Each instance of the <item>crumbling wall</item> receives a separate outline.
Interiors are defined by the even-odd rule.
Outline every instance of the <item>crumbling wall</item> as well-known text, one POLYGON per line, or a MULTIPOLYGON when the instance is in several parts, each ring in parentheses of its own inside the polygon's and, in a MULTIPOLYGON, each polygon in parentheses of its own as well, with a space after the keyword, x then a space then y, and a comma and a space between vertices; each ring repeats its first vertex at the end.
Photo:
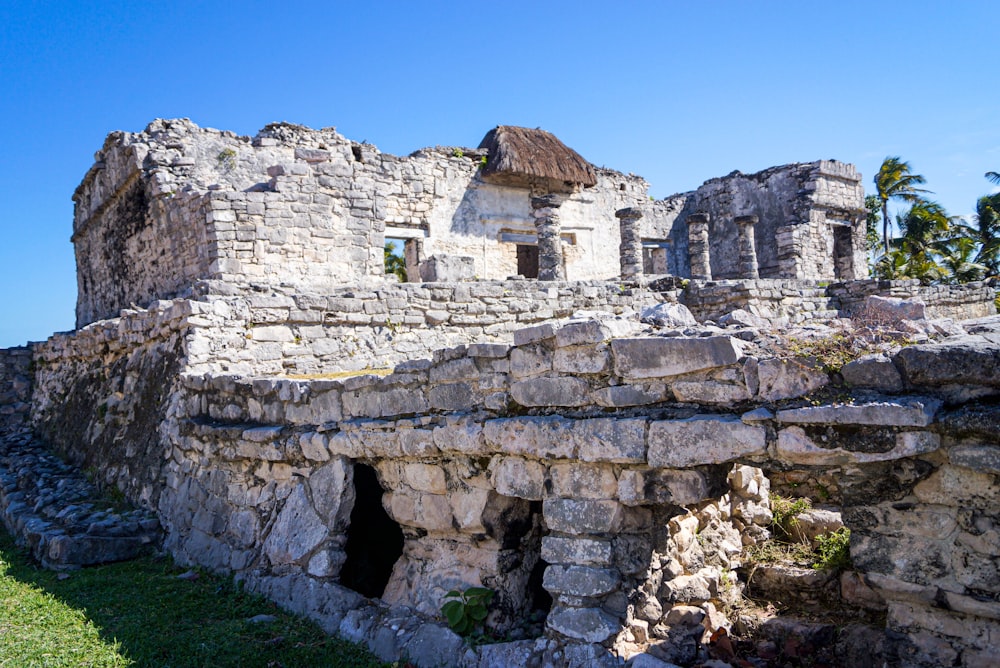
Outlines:
POLYGON ((153 508, 163 484, 161 472, 164 454, 160 430, 174 398, 175 385, 185 361, 184 345, 190 334, 194 302, 158 302, 148 311, 128 311, 122 318, 99 322, 72 334, 58 334, 33 347, 34 385, 31 407, 31 423, 35 433, 69 461, 95 473, 99 485, 119 487, 131 500, 153 508))
POLYGON ((708 213, 709 217, 710 260, 713 279, 749 278, 739 275, 739 245, 735 217, 756 214, 756 254, 760 277, 814 280, 848 280, 868 277, 864 241, 864 194, 859 175, 853 165, 824 160, 775 167, 752 174, 734 173, 707 181, 695 191, 676 195, 654 203, 649 209, 652 214, 642 221, 643 237, 671 239, 670 254, 680 276, 691 275, 687 256, 687 217, 694 212, 708 213))
POLYGON ((0 349, 0 433, 13 434, 26 427, 29 415, 33 381, 32 364, 32 352, 29 346, 0 349))

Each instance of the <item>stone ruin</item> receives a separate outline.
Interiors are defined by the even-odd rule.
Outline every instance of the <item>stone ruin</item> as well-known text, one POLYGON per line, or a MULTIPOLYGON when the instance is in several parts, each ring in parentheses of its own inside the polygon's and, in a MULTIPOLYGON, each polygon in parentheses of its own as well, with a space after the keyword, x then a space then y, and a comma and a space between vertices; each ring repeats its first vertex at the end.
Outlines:
POLYGON ((499 126, 476 149, 439 147, 396 158, 327 130, 272 124, 252 139, 159 119, 140 134, 112 132, 73 198, 79 294, 76 331, 0 353, 0 498, 5 524, 44 563, 55 568, 127 558, 159 543, 179 562, 231 573, 252 589, 391 660, 404 656, 418 665, 730 665, 711 635, 755 633, 790 662, 804 645, 843 665, 988 667, 1000 657, 1000 333, 992 285, 937 286, 867 280, 861 178, 851 165, 824 160, 714 179, 692 192, 652 201, 642 178, 592 166, 548 132, 499 126), (771 489, 835 509, 851 532, 852 569, 840 575, 746 568, 743 549, 768 539, 771 489), (495 591, 487 626, 511 640, 471 648, 440 620, 444 594, 474 585, 495 591), (746 587, 802 606, 837 605, 869 624, 809 624, 741 615, 737 604, 746 587), (403 240, 408 282, 385 275, 385 239, 403 240), (100 506, 99 489, 116 489, 137 507, 125 514, 100 506), (849 353, 834 365, 815 352, 844 341, 849 353))

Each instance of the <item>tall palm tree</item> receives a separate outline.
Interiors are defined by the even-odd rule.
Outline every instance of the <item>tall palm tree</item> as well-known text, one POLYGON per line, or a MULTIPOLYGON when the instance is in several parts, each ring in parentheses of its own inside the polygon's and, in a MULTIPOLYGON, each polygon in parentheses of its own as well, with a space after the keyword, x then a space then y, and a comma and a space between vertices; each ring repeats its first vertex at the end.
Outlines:
POLYGON ((990 171, 985 173, 985 178, 992 182, 996 184, 1000 184, 1000 172, 990 171))
POLYGON ((930 191, 916 187, 926 182, 923 176, 911 173, 911 168, 908 162, 902 161, 900 157, 886 157, 874 179, 878 196, 881 203, 883 226, 883 242, 886 255, 890 252, 888 200, 897 199, 913 203, 917 202, 922 199, 921 195, 930 191))
POLYGON ((980 197, 976 206, 976 214, 973 218, 975 226, 964 226, 964 232, 978 243, 979 247, 976 262, 985 266, 987 276, 1000 276, 1000 193, 980 197))
POLYGON ((949 244, 952 240, 952 220, 939 203, 923 200, 914 203, 908 210, 897 216, 897 222, 902 235, 891 243, 895 247, 887 256, 892 258, 889 264, 895 271, 910 278, 915 278, 926 284, 946 279, 948 275, 948 267, 942 263, 943 257, 949 253, 949 244))

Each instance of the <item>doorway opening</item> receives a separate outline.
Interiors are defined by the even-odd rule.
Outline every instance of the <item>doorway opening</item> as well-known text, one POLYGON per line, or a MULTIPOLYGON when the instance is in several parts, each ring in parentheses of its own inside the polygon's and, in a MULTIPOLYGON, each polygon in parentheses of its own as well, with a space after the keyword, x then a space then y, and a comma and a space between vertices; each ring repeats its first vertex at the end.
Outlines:
POLYGON ((369 598, 381 597, 391 576, 394 565, 402 554, 403 544, 403 533, 400 526, 388 516, 382 504, 382 498, 384 491, 379 483, 375 469, 370 466, 358 463, 354 467, 355 502, 351 515, 345 548, 346 560, 341 570, 340 580, 341 584, 369 598))

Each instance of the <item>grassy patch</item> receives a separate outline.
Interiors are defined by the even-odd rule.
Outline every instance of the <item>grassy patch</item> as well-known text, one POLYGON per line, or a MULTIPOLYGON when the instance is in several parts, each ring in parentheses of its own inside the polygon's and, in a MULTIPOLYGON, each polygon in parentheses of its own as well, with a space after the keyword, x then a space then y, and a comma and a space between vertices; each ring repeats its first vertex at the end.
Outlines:
POLYGON ((0 530, 0 666, 93 667, 144 666, 169 667, 237 667, 288 668, 303 666, 384 666, 363 648, 325 634, 312 623, 283 612, 265 599, 243 592, 228 579, 201 572, 196 580, 178 579, 181 570, 168 559, 149 558, 74 571, 63 576, 37 567, 4 531, 0 530), (246 620, 260 614, 275 615, 277 621, 253 624, 246 620))

